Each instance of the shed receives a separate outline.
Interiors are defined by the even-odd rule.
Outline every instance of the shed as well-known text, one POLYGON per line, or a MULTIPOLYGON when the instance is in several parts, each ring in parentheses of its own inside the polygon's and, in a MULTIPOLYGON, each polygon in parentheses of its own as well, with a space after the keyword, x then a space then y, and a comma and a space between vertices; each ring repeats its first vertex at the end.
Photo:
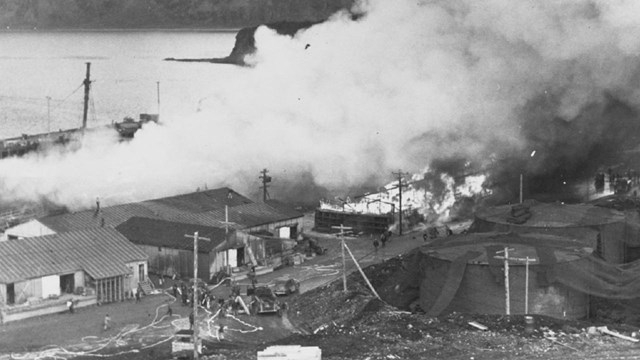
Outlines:
POLYGON ((15 305, 25 303, 29 299, 43 299, 60 296, 67 293, 89 292, 95 294, 98 302, 110 302, 124 299, 128 291, 138 286, 138 282, 146 280, 147 274, 147 255, 130 242, 115 229, 108 227, 81 230, 25 239, 18 241, 0 242, 0 305, 15 305))

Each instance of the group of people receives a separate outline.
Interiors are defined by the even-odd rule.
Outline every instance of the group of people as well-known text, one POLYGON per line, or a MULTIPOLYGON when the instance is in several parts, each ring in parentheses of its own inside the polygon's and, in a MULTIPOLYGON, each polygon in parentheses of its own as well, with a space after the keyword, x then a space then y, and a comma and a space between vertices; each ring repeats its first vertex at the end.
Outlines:
MULTIPOLYGON (((192 286, 188 286, 180 280, 179 284, 174 283, 172 287, 172 294, 177 300, 179 295, 183 306, 187 306, 194 303, 194 291, 192 286)), ((198 297, 197 301, 200 305, 210 310, 215 304, 216 299, 214 295, 210 293, 208 289, 199 288, 198 297)))
POLYGON ((390 240, 392 236, 392 232, 390 231, 386 231, 381 234, 378 242, 378 238, 374 238, 373 243, 376 253, 380 245, 383 249, 385 247, 387 242, 390 241, 390 240))

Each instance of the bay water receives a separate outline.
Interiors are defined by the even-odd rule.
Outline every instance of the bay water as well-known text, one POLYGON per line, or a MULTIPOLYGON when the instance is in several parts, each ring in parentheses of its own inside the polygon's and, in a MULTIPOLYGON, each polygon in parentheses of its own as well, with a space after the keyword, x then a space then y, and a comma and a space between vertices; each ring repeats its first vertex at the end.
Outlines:
POLYGON ((14 32, 0 32, 0 139, 5 138, 80 127, 82 123, 84 92, 82 84, 86 74, 86 63, 91 63, 91 86, 87 127, 92 127, 119 121, 128 115, 137 120, 140 113, 163 113, 163 109, 188 112, 196 111, 198 104, 210 94, 211 90, 224 85, 227 80, 242 69, 232 65, 202 63, 163 61, 167 58, 214 58, 228 55, 234 44, 236 31, 28 31, 14 32))

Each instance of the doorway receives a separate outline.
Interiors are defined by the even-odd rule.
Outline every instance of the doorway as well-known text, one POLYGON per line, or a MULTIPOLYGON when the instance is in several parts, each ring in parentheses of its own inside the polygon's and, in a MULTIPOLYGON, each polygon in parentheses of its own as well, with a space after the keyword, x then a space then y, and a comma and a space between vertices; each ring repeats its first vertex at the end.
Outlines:
POLYGON ((242 247, 237 249, 237 265, 238 267, 244 265, 245 261, 244 260, 244 255, 245 251, 244 247, 242 247))
POLYGON ((141 282, 145 281, 145 277, 144 264, 140 264, 138 268, 139 276, 139 281, 141 282))
POLYGON ((70 294, 74 292, 75 288, 75 283, 74 274, 68 274, 66 275, 61 275, 60 278, 60 292, 62 293, 66 293, 70 294))
POLYGON ((14 283, 9 283, 11 284, 7 284, 7 303, 8 305, 12 305, 15 304, 15 288, 14 283))

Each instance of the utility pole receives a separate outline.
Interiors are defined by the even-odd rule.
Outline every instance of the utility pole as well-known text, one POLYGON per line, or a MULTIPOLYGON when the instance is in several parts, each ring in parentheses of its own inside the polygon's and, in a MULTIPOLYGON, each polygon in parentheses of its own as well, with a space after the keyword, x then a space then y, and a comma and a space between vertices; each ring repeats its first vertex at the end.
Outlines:
POLYGON ((234 223, 229 221, 228 212, 228 205, 225 205, 225 220, 223 223, 225 226, 225 262, 226 262, 225 266, 227 269, 229 275, 231 275, 230 263, 229 258, 228 240, 229 236, 229 225, 234 224, 234 223))
POLYGON ((267 184, 271 182, 272 181, 272 177, 267 175, 268 171, 266 168, 261 171, 261 176, 258 178, 262 180, 263 200, 263 202, 265 202, 270 198, 267 190, 268 186, 267 184))
POLYGON ((89 94, 91 81, 90 78, 90 69, 91 63, 87 61, 86 66, 86 77, 83 83, 84 85, 84 102, 83 117, 82 130, 84 131, 86 128, 87 118, 88 112, 89 94))
MULTIPOLYGON (((509 315, 510 306, 508 305, 509 299, 509 291, 508 282, 509 274, 508 261, 525 262, 525 304, 524 313, 529 315, 529 309, 528 305, 529 301, 529 266, 531 262, 535 262, 537 260, 535 258, 531 258, 527 256, 523 258, 519 257, 509 257, 508 252, 510 250, 515 250, 505 247, 505 256, 495 256, 495 258, 504 259, 505 263, 505 284, 507 304, 507 315, 509 315)), ((497 253, 503 252, 502 250, 497 253)))
POLYGON ((193 302, 193 316, 194 322, 193 331, 194 353, 193 358, 197 360, 199 358, 198 349, 198 328, 197 321, 198 299, 198 239, 202 240, 211 241, 209 238, 199 237, 199 233, 195 231, 193 235, 185 235, 185 237, 194 239, 194 269, 193 302))
POLYGON ((520 203, 523 203, 523 175, 521 172, 520 176, 519 191, 519 197, 520 203))
POLYGON ((510 315, 510 301, 509 278, 509 259, 510 261, 509 254, 509 250, 514 250, 506 247, 502 251, 498 251, 495 253, 504 253, 504 256, 495 256, 495 258, 502 259, 504 260, 504 274, 505 280, 504 278, 505 286, 505 311, 506 315, 510 315))
POLYGON ((403 176, 408 175, 410 174, 408 173, 404 173, 400 170, 397 171, 399 172, 393 172, 392 174, 396 176, 397 176, 398 180, 399 198, 399 212, 398 210, 399 218, 399 235, 403 234, 402 218, 403 214, 402 201, 402 186, 403 188, 402 180, 403 176))
POLYGON ((345 230, 352 230, 352 227, 346 227, 342 224, 339 226, 332 226, 333 229, 339 229, 340 231, 338 235, 337 236, 341 238, 342 259, 343 267, 343 291, 345 292, 347 291, 346 270, 345 250, 345 246, 344 237, 346 235, 345 230))

